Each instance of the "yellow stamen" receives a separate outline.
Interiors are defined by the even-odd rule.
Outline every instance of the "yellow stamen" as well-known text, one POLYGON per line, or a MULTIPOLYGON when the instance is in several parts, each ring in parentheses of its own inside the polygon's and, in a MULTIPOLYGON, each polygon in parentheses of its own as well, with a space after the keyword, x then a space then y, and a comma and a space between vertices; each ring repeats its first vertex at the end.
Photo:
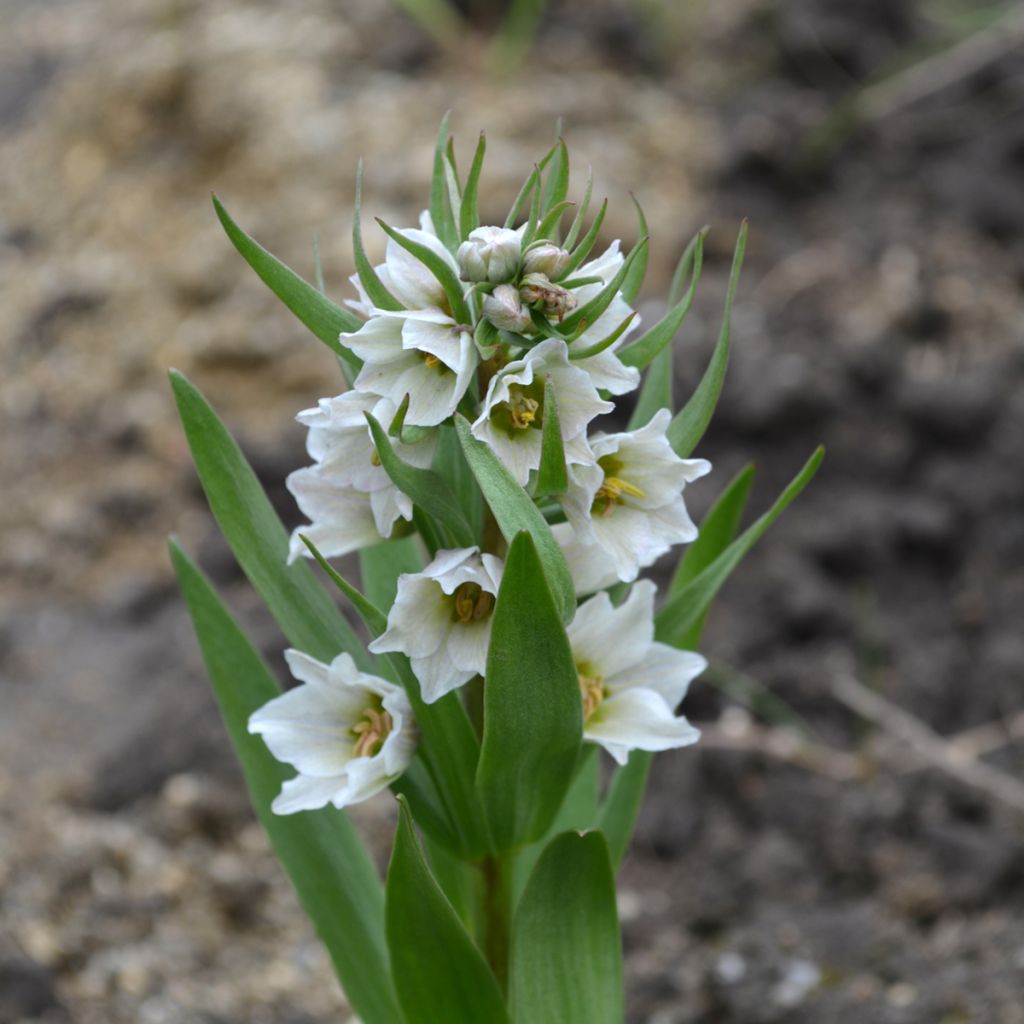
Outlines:
POLYGON ((515 396, 508 404, 512 425, 517 429, 525 429, 532 425, 536 418, 539 405, 537 401, 521 393, 515 396))
POLYGON ((593 670, 588 665, 577 665, 578 677, 583 707, 583 717, 585 722, 603 701, 606 695, 603 676, 596 674, 591 674, 593 670))
POLYGON ((381 462, 379 454, 376 448, 373 448, 370 459, 372 465, 376 467, 381 466, 381 462))
POLYGON ((479 621, 490 615, 494 605, 494 596, 488 592, 484 591, 479 584, 466 582, 460 585, 454 593, 454 617, 463 624, 479 621))
POLYGON ((596 492, 592 508, 604 516, 609 515, 616 503, 621 503, 623 494, 638 498, 645 498, 645 492, 638 487, 618 477, 612 476, 606 476, 596 492))
POLYGON ((435 355, 429 352, 424 354, 424 362, 427 367, 432 369, 438 367, 440 364, 440 359, 435 355))
POLYGON ((352 727, 351 732, 357 738, 354 747, 354 753, 356 757, 371 757, 376 755, 380 750, 385 740, 393 728, 393 721, 391 715, 381 707, 370 707, 365 709, 362 719, 352 727))

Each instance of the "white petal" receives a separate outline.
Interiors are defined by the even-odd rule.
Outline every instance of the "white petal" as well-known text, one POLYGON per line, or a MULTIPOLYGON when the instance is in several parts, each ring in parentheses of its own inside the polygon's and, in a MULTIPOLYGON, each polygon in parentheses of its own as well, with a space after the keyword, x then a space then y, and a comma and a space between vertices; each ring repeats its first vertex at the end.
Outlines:
POLYGON ((330 778, 315 778, 301 774, 284 782, 280 793, 274 800, 270 808, 275 814, 286 815, 302 811, 319 809, 327 805, 338 792, 344 790, 347 785, 347 779, 345 775, 330 778))
POLYGON ((411 658, 411 667, 420 683, 422 699, 427 703, 432 703, 466 683, 476 672, 472 670, 459 669, 453 661, 449 647, 446 643, 426 658, 411 658))
POLYGON ((436 582, 419 574, 404 574, 399 577, 396 599, 388 615, 388 628, 368 646, 373 653, 393 651, 403 652, 413 659, 430 656, 444 645, 452 625, 451 605, 436 582))
POLYGON ((673 710, 682 702, 693 680, 707 668, 707 660, 695 652, 682 651, 663 643, 655 642, 650 644, 641 660, 612 675, 605 676, 605 684, 612 693, 629 688, 649 689, 659 693, 673 710))
POLYGON ((296 499, 299 508, 311 521, 309 525, 297 528, 290 541, 289 562, 309 553, 300 539, 300 534, 307 535, 325 557, 336 557, 378 542, 381 538, 376 529, 368 495, 334 483, 315 467, 296 470, 287 477, 286 485, 296 499))
MULTIPOLYGON (((619 270, 624 260, 623 256, 620 250, 620 242, 617 238, 601 255, 585 263, 576 270, 574 277, 586 277, 599 276, 605 284, 609 282, 619 270)), ((599 290, 600 286, 589 286, 599 290)))
MULTIPOLYGON (((441 285, 425 265, 389 237, 386 248, 385 264, 378 272, 382 282, 399 302, 408 309, 418 309, 441 306, 445 300, 445 294, 441 285)), ((454 259, 442 242, 434 235, 418 229, 403 229, 398 232, 409 240, 425 246, 443 259, 457 275, 458 269, 454 259)))
POLYGON ((655 752, 694 744, 701 734, 685 718, 676 716, 660 694, 645 689, 631 689, 606 697, 584 724, 584 737, 605 747, 620 763, 624 763, 623 752, 635 749, 655 752))
POLYGON ((484 675, 492 622, 489 616, 487 620, 465 624, 457 622, 448 637, 448 652, 453 664, 459 671, 484 675))
POLYGON ((585 662, 598 674, 607 679, 625 671, 645 658, 653 641, 654 630, 653 615, 655 586, 651 581, 643 580, 635 585, 626 601, 618 607, 613 606, 607 593, 600 593, 580 606, 567 631, 577 664, 585 662))
POLYGON ((595 543, 585 544, 578 537, 571 523, 560 523, 552 527, 555 538, 563 552, 575 586, 576 593, 580 595, 588 594, 610 587, 618 581, 618 575, 614 564, 603 549, 595 543))

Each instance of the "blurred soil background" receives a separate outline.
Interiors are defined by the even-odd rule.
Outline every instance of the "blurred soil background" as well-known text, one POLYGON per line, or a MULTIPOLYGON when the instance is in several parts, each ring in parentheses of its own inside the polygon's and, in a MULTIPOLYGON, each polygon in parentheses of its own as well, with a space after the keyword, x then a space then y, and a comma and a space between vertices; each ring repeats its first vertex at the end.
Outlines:
MULTIPOLYGON (((366 214, 411 224, 425 198, 435 126, 448 106, 464 160, 480 127, 488 131, 484 219, 498 219, 563 116, 578 188, 589 162, 612 206, 606 240, 635 237, 629 190, 637 191, 653 228, 651 271, 640 309, 653 322, 679 250, 702 223, 713 226, 701 294, 677 349, 678 394, 696 384, 716 334, 733 239, 744 215, 753 229, 734 327, 734 359, 719 415, 701 447, 716 471, 687 495, 696 514, 749 459, 760 467, 751 508, 763 509, 820 440, 830 449, 819 477, 725 589, 704 637, 715 670, 695 686, 686 709, 707 731, 699 747, 660 757, 621 889, 631 1021, 655 1024, 1018 1024, 1024 1020, 1024 843, 1021 790, 1024 659, 1024 56, 1019 12, 956 56, 862 96, 858 85, 977 28, 997 10, 949 0, 553 1, 522 70, 503 79, 484 72, 479 39, 447 56, 400 9, 382 1, 0 0, 0 462, 0 1022, 104 1024, 317 1024, 348 1019, 328 965, 251 816, 168 566, 163 537, 175 530, 220 585, 277 667, 282 643, 217 536, 197 485, 165 380, 170 365, 187 371, 229 423, 291 526, 297 519, 282 479, 305 459, 295 412, 340 389, 334 359, 260 285, 223 236, 208 202, 215 188, 241 224, 308 277, 317 233, 330 294, 346 298, 355 160, 367 159, 366 214)), ((391 834, 387 800, 358 812, 382 857, 391 834)))

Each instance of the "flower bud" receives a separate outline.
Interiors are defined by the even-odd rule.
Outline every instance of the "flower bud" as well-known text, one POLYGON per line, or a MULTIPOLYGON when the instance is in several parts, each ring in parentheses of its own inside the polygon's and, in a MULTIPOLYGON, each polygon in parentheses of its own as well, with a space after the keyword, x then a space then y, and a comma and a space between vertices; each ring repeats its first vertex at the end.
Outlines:
POLYGON ((519 294, 523 302, 529 305, 539 302, 543 304, 543 310, 546 316, 560 320, 577 305, 576 296, 566 289, 554 284, 543 273, 532 273, 522 279, 519 294))
POLYGON ((483 298, 483 315, 498 329, 521 333, 532 325, 530 313, 521 302, 518 290, 511 285, 503 284, 495 288, 494 293, 483 298))
POLYGON ((523 272, 527 275, 535 273, 542 273, 552 280, 556 279, 564 273, 570 260, 570 252, 550 242, 546 242, 533 248, 526 253, 523 263, 523 272))
POLYGON ((462 280, 473 282, 488 282, 495 284, 509 281, 515 276, 519 266, 521 254, 521 242, 519 234, 515 230, 499 227, 485 226, 473 230, 466 241, 461 244, 457 252, 457 259, 462 280))

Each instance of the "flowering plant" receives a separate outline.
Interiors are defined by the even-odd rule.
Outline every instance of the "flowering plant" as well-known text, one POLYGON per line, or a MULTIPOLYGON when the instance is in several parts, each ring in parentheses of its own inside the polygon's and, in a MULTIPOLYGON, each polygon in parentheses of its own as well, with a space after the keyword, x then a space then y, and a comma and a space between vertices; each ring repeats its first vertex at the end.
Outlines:
POLYGON ((588 224, 592 182, 576 210, 568 200, 569 156, 560 139, 529 174, 503 226, 479 224, 478 192, 485 147, 483 136, 463 182, 443 123, 436 151, 430 203, 417 228, 381 227, 388 238, 384 262, 374 267, 362 247, 360 167, 353 233, 356 296, 342 309, 270 255, 239 228, 216 199, 216 211, 234 245, 271 289, 338 357, 349 389, 300 414, 311 464, 289 475, 288 486, 309 522, 288 536, 240 451, 197 389, 178 373, 171 378, 186 434, 211 507, 241 565, 293 645, 284 658, 298 685, 283 694, 202 573, 173 541, 172 555, 224 718, 242 764, 257 813, 329 952, 351 1005, 365 1023, 622 1021, 623 1002, 614 874, 627 848, 653 752, 694 743, 700 735, 676 710, 706 661, 694 652, 709 605, 733 568, 815 473, 820 449, 765 515, 738 533, 753 473, 748 467, 726 487, 697 531, 685 508, 684 490, 711 470, 693 451, 712 417, 729 357, 730 316, 747 232, 739 235, 720 336, 702 381, 679 412, 672 413, 672 341, 689 311, 702 268, 703 232, 694 237, 679 262, 665 316, 641 333, 633 305, 647 266, 646 222, 638 205, 640 240, 624 255, 617 241, 595 256, 606 203, 588 224), (343 809, 388 788, 401 803, 390 864, 384 884, 343 809), (688 544, 656 613, 654 583, 638 574, 679 544, 688 544), (372 638, 364 645, 305 561, 312 558, 345 596, 372 638), (625 430, 594 423, 640 386, 625 430), (358 551, 363 589, 342 577, 327 560, 358 551), (598 748, 605 748, 616 767, 602 790, 598 748))

